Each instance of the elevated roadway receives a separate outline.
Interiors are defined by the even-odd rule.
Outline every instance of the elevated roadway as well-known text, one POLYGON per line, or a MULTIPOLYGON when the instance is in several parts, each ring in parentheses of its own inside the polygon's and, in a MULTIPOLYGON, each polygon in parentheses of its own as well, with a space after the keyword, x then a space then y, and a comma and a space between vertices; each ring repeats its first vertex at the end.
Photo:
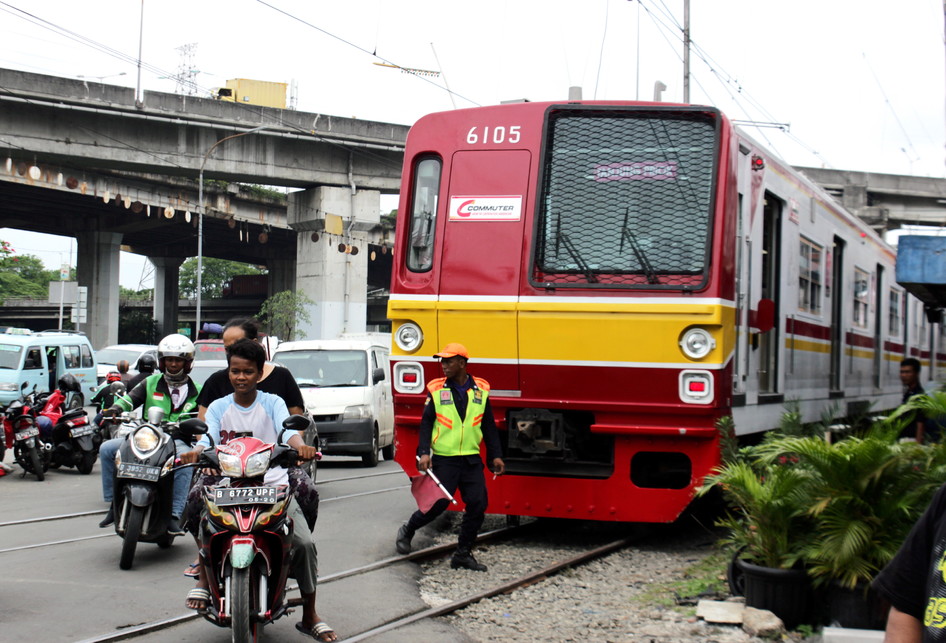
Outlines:
POLYGON ((185 258, 197 256, 197 212, 204 211, 203 255, 268 266, 271 293, 292 288, 319 302, 307 333, 310 337, 331 336, 342 330, 364 330, 368 254, 338 255, 339 242, 367 248, 370 232, 379 230, 380 195, 398 191, 407 126, 153 92, 137 103, 133 89, 0 68, 0 226, 76 237, 79 243, 78 280, 89 289, 89 325, 95 347, 117 341, 118 249, 149 256, 157 267, 155 313, 163 333, 178 328, 177 270, 185 258), (283 188, 274 190, 237 186, 236 182, 283 188), (203 203, 198 203, 200 168, 204 176, 203 203))

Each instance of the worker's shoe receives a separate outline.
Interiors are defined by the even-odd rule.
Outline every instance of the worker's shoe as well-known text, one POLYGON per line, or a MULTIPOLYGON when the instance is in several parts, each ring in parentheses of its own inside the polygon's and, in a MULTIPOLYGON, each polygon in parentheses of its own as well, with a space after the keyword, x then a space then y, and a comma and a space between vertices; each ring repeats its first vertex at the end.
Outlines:
POLYGON ((487 566, 477 561, 469 549, 457 549, 453 555, 451 561, 451 568, 454 569, 464 568, 469 570, 487 572, 487 566))
POLYGON ((398 529, 396 540, 396 547, 398 554, 405 555, 411 552, 411 542, 414 535, 415 531, 409 528, 407 522, 398 529))
POLYGON ((112 505, 110 505, 107 514, 99 524, 99 528, 105 528, 114 523, 114 514, 112 505))

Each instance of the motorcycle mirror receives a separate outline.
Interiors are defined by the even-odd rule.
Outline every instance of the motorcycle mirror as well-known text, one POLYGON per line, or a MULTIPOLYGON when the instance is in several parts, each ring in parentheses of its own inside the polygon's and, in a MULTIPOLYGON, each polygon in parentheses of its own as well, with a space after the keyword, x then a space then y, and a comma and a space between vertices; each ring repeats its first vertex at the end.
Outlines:
POLYGON ((296 414, 285 419, 282 424, 283 428, 287 430, 304 431, 309 425, 309 419, 302 415, 296 414))
POLYGON ((24 381, 21 386, 19 390, 24 391, 28 386, 28 382, 24 381))
POLYGON ((206 423, 196 418, 191 418, 180 423, 179 427, 184 432, 191 437, 198 435, 206 434, 208 430, 208 427, 206 423))

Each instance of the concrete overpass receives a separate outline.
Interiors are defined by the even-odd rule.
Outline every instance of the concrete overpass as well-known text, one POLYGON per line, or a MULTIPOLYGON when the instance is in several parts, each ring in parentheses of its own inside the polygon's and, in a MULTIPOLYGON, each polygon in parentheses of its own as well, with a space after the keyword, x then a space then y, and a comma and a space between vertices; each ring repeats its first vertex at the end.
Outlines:
POLYGON ((148 256, 157 265, 154 309, 163 333, 178 328, 177 276, 182 261, 197 254, 197 212, 204 207, 204 255, 266 265, 270 274, 270 293, 295 288, 317 302, 307 336, 321 337, 364 328, 368 252, 351 255, 337 252, 339 242, 368 247, 368 232, 379 227, 379 194, 398 192, 406 126, 152 92, 146 92, 140 105, 128 88, 0 69, 0 189, 0 225, 78 238, 78 281, 89 288, 89 326, 96 347, 117 341, 118 248, 148 256), (288 195, 234 186, 236 181, 295 189, 288 195), (204 164, 204 203, 199 205, 197 176, 204 164), (217 144, 223 138, 260 128, 264 129, 217 144))

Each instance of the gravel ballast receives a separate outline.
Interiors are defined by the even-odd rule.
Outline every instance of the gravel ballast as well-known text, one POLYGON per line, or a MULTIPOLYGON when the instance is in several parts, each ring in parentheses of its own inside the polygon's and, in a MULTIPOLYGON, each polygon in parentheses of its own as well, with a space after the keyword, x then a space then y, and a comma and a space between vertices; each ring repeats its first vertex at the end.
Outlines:
MULTIPOLYGON (((577 523, 573 521, 543 521, 524 536, 511 541, 480 544, 474 552, 478 560, 489 567, 488 573, 451 569, 448 558, 425 563, 420 584, 421 597, 431 606, 439 606, 477 591, 486 590, 557 561, 624 536, 631 536, 633 545, 587 564, 566 570, 514 592, 484 600, 443 618, 475 641, 577 641, 645 643, 756 643, 765 640, 747 635, 739 625, 714 625, 695 617, 695 597, 679 597, 679 581, 715 551, 716 534, 693 522, 690 529, 672 526, 622 526, 603 523, 577 523)), ((434 537, 437 543, 454 541, 458 516, 451 516, 427 528, 439 530, 434 537)), ((488 516, 483 531, 504 526, 503 516, 488 516)), ((724 601, 725 594, 704 597, 724 601)))

